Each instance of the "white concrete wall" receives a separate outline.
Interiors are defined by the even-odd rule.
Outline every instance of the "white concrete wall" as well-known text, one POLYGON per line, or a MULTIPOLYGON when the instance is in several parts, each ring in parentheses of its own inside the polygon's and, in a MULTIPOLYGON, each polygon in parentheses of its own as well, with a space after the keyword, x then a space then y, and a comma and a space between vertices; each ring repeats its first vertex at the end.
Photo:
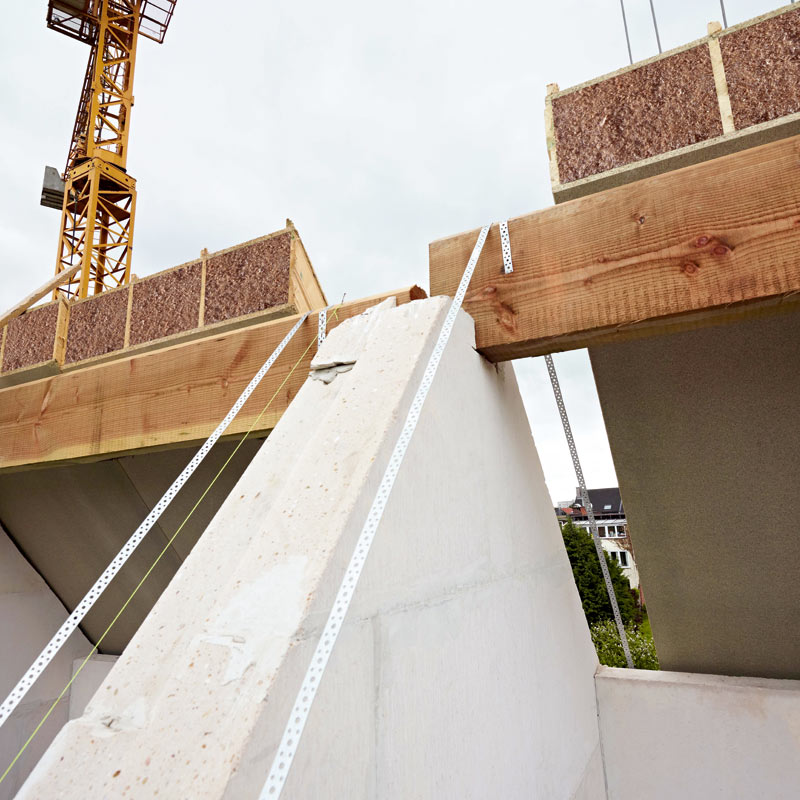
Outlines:
MULTIPOLYGON (((0 701, 5 698, 67 617, 65 608, 12 542, 4 530, 0 528, 0 692, 0 701)), ((73 660, 88 653, 90 645, 80 632, 76 630, 12 715, 0 729, 0 776, 5 771, 71 677, 73 660)), ((68 720, 69 698, 68 693, 55 709, 9 774, 0 784, 0 800, 8 800, 14 796, 24 780, 61 727, 68 720)))
POLYGON ((601 667, 596 679, 602 743, 607 777, 609 800, 706 800, 713 797, 728 800, 760 798, 772 800, 796 800, 800 795, 800 681, 745 678, 685 673, 629 670, 601 667))
MULTIPOLYGON (((605 797, 593 676, 597 663, 511 367, 490 365, 474 351, 473 322, 462 312, 429 395, 308 722, 283 796, 291 798, 526 798, 596 800, 605 797)), ((81 717, 68 724, 24 787, 19 798, 153 797, 255 798, 263 784, 293 702, 449 303, 436 297, 344 323, 330 335, 321 353, 334 362, 356 362, 330 383, 308 380, 81 717)))

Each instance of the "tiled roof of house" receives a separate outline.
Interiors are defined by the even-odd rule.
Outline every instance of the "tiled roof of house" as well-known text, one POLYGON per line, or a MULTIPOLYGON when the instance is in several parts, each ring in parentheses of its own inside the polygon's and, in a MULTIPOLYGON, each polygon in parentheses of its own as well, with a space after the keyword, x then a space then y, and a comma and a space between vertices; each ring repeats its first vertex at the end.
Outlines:
POLYGON ((608 487, 610 488, 588 489, 589 496, 595 515, 603 515, 612 514, 616 516, 624 516, 624 511, 619 488, 617 487, 608 487))
MULTIPOLYGON (((588 490, 590 500, 596 517, 610 516, 619 517, 624 517, 624 511, 619 488, 614 486, 608 488, 592 489, 588 490)), ((580 518, 588 516, 586 510, 580 503, 579 490, 576 488, 576 498, 571 505, 563 501, 554 509, 557 516, 565 516, 580 518)))

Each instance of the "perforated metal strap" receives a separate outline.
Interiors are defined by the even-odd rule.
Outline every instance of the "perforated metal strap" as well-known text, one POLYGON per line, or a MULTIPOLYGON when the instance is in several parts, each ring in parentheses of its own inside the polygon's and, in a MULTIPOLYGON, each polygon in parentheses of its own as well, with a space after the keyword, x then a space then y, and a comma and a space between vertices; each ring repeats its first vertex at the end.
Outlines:
POLYGON ((78 626, 104 590, 119 571, 172 500, 226 429, 308 316, 307 312, 292 328, 247 386, 226 416, 132 535, 117 555, 62 625, 41 653, 0 706, 0 727, 4 723, 65 642, 78 626))
POLYGON ((511 253, 510 239, 507 220, 499 223, 499 227, 501 239, 502 254, 505 274, 509 274, 513 272, 513 267, 511 253))
POLYGON ((634 668, 633 662, 625 629, 621 617, 617 600, 599 535, 596 521, 588 493, 571 427, 552 356, 548 354, 545 359, 560 416, 570 452, 581 495, 582 502, 587 512, 592 538, 594 542, 615 620, 621 639, 628 668, 634 668))
POLYGON ((332 608, 296 699, 268 776, 260 795, 260 800, 280 797, 308 717, 311 706, 342 625, 399 470, 418 421, 422 407, 431 385, 488 233, 490 225, 482 228, 431 355, 382 479, 342 581, 332 608))
POLYGON ((327 313, 329 306, 319 311, 318 320, 318 350, 322 345, 326 337, 327 313))

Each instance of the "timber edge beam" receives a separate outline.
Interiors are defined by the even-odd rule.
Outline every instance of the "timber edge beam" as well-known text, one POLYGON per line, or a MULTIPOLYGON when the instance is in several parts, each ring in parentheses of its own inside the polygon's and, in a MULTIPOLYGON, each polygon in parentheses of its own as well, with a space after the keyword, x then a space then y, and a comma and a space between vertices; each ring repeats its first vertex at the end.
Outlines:
POLYGON ((58 286, 68 280, 78 272, 80 264, 60 272, 54 277, 45 282, 43 285, 7 311, 0 314, 0 329, 4 328, 11 320, 21 315, 37 302, 51 292, 58 286))
MULTIPOLYGON (((800 135, 578 199, 508 221, 514 271, 504 275, 499 229, 493 225, 472 279, 463 307, 475 319, 477 350, 491 361, 501 361, 715 324, 744 316, 800 308, 800 135)), ((430 294, 454 294, 478 234, 475 230, 429 244, 430 294)))
MULTIPOLYGON (((68 372, 0 390, 0 471, 108 458, 152 448, 191 445, 207 438, 234 404, 240 393, 297 321, 294 315, 161 349, 68 372)), ((310 362, 316 351, 317 315, 312 312, 225 433, 229 436, 246 432, 254 422, 253 436, 272 430, 308 376, 310 362), (260 419, 259 414, 276 391, 275 399, 260 419)), ((327 313, 328 330, 387 298, 395 296, 398 305, 426 297, 423 289, 415 286, 351 302, 327 313)))

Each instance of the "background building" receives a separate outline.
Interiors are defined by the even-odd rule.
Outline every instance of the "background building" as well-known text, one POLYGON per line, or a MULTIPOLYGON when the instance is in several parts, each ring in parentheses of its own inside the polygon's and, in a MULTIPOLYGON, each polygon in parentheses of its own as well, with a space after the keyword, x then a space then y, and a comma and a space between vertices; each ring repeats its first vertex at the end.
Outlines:
MULTIPOLYGON (((609 556, 619 564, 630 583, 631 587, 639 589, 639 576, 635 561, 632 543, 628 534, 628 527, 619 487, 609 487, 588 490, 598 527, 598 534, 602 541, 602 546, 609 556)), ((580 491, 576 487, 576 498, 571 501, 559 502, 555 512, 560 520, 571 519, 576 525, 589 531, 589 521, 587 512, 580 499, 580 491)))

